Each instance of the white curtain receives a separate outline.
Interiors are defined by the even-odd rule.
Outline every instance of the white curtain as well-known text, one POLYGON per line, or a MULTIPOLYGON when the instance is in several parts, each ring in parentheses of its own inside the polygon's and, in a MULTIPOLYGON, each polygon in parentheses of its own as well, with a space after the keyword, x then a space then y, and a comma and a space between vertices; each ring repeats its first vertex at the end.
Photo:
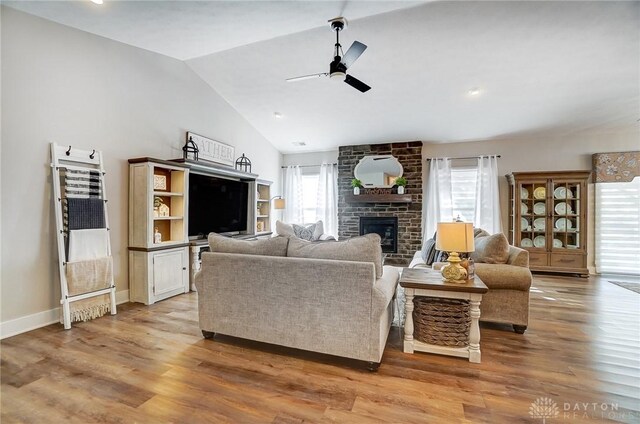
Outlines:
POLYGON ((426 206, 425 231, 423 235, 423 241, 431 238, 436 231, 438 222, 450 221, 454 220, 452 207, 451 184, 451 160, 448 158, 432 158, 430 162, 425 202, 426 206))
POLYGON ((303 214, 302 179, 301 168, 296 165, 294 166, 289 166, 285 169, 284 188, 285 209, 284 212, 284 221, 288 223, 303 223, 304 219, 303 214))
POLYGON ((337 183, 337 164, 332 164, 322 163, 320 170, 317 195, 316 220, 322 220, 324 225, 324 233, 333 236, 337 239, 338 232, 337 183))
POLYGON ((491 234, 502 232, 501 213, 498 178, 498 158, 495 154, 490 156, 482 156, 478 158, 477 167, 476 194, 476 201, 474 226, 483 229, 491 234))

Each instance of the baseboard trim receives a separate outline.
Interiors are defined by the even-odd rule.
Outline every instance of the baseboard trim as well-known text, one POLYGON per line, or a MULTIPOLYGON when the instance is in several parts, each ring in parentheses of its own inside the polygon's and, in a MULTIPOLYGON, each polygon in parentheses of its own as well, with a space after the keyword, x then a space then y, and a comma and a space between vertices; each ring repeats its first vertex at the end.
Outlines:
MULTIPOLYGON (((39 328, 52 324, 60 322, 61 307, 56 308, 21 317, 15 319, 0 323, 0 339, 4 339, 10 337, 39 328)), ((124 290, 116 292, 116 303, 119 304, 129 302, 129 290, 124 290)))

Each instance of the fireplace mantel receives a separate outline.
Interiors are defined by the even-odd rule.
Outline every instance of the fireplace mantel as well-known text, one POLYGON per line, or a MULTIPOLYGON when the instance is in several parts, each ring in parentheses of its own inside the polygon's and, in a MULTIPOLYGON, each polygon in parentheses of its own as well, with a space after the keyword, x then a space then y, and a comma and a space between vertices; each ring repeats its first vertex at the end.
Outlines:
POLYGON ((345 195, 345 202, 348 203, 412 203, 412 194, 398 194, 392 193, 390 194, 362 194, 358 195, 348 194, 345 195))

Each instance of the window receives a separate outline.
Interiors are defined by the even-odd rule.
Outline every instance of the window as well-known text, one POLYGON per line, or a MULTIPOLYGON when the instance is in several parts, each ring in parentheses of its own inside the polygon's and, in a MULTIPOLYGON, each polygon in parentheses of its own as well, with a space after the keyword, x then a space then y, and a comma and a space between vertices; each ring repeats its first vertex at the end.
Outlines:
POLYGON ((474 222, 475 217, 476 199, 477 166, 460 166, 451 168, 451 192, 453 217, 459 217, 462 221, 469 222, 474 222))
POLYGON ((307 224, 316 222, 316 212, 318 188, 319 174, 307 174, 302 176, 303 211, 304 223, 307 224))
POLYGON ((638 257, 640 257, 640 177, 636 177, 632 182, 596 183, 595 228, 595 238, 596 246, 595 257, 596 273, 608 273, 640 275, 640 269, 638 265, 638 257))

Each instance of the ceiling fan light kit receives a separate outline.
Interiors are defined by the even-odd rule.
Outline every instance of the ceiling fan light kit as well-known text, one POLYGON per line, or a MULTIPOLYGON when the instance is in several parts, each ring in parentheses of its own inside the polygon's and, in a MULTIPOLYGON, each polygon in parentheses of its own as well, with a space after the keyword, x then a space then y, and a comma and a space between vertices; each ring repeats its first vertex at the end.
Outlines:
POLYGON ((347 69, 357 60, 367 47, 366 45, 355 40, 346 53, 341 56, 342 52, 342 47, 339 41, 339 33, 346 27, 348 23, 346 19, 342 17, 338 17, 328 21, 332 30, 336 32, 336 40, 334 54, 334 59, 329 66, 329 72, 314 74, 286 79, 287 82, 294 82, 318 77, 327 76, 335 80, 343 79, 344 82, 362 92, 368 91, 371 87, 352 76, 347 74, 347 69))

